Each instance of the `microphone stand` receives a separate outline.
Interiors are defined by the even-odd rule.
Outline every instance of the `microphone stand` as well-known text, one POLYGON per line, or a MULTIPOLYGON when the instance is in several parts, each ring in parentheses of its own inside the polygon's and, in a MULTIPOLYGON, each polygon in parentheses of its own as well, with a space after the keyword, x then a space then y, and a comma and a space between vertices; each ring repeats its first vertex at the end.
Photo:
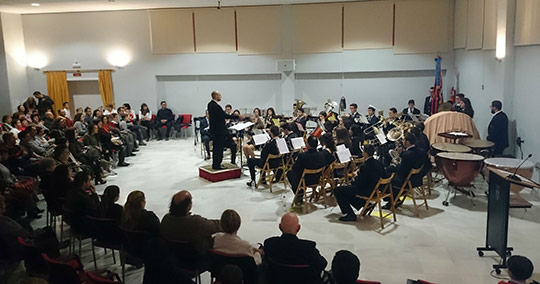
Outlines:
POLYGON ((532 154, 529 154, 525 160, 523 160, 515 170, 513 174, 507 176, 507 178, 513 179, 513 180, 517 181, 521 181, 521 179, 518 175, 517 177, 517 172, 521 167, 528 159, 532 157, 532 154))

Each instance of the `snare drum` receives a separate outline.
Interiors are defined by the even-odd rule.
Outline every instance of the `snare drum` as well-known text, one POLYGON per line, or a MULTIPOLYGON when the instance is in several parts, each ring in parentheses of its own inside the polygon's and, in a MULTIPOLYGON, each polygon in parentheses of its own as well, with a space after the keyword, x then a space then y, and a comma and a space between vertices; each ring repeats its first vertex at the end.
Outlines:
MULTIPOLYGON (((485 164, 492 167, 510 172, 510 173, 514 173, 518 166, 524 161, 520 159, 508 158, 490 158, 485 160, 485 164)), ((518 169, 517 174, 529 179, 532 177, 534 169, 534 163, 530 161, 527 161, 518 169)), ((519 195, 519 192, 525 187, 514 184, 512 184, 510 189, 514 194, 519 195)), ((488 177, 490 175, 485 175, 488 177)))
POLYGON ((472 182, 481 170, 484 157, 475 154, 465 153, 445 152, 441 152, 436 155, 436 164, 450 184, 456 186, 467 186, 472 182))
POLYGON ((469 153, 472 151, 470 147, 463 145, 459 144, 445 143, 436 143, 432 144, 432 154, 433 156, 437 156, 437 154, 442 152, 461 153, 469 153))

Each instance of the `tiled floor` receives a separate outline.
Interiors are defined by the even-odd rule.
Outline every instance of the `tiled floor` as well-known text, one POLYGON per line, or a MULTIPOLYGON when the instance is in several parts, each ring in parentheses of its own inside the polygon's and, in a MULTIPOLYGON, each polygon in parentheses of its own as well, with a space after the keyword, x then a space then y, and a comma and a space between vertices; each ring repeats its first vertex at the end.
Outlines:
MULTIPOLYGON (((441 204, 446 192, 446 186, 438 186, 429 200, 430 210, 416 217, 404 206, 398 213, 398 223, 388 225, 381 232, 378 219, 368 217, 355 223, 341 223, 336 220, 341 215, 334 202, 326 210, 322 205, 312 208, 311 212, 300 217, 302 227, 299 237, 316 241, 319 249, 330 263, 336 250, 345 249, 353 251, 361 260, 360 279, 379 280, 383 283, 405 283, 407 278, 428 280, 437 283, 496 283, 500 280, 491 276, 491 265, 500 261, 492 252, 482 258, 477 255, 476 248, 485 243, 486 207, 487 201, 483 192, 488 188, 480 176, 476 181, 476 206, 465 196, 459 195, 451 200, 450 206, 446 207, 441 204)), ((209 218, 219 218, 223 209, 232 208, 239 212, 243 221, 239 235, 253 243, 262 242, 270 236, 279 235, 278 222, 280 215, 289 210, 292 193, 289 189, 283 191, 283 185, 274 186, 274 194, 265 189, 251 189, 246 186, 247 176, 235 180, 213 183, 198 178, 198 167, 207 164, 201 157, 199 148, 193 146, 193 139, 155 142, 151 142, 129 161, 132 165, 126 168, 116 169, 118 176, 108 178, 108 184, 118 184, 121 188, 120 200, 122 205, 130 191, 137 189, 144 191, 147 199, 147 209, 152 210, 161 218, 168 210, 168 205, 173 194, 180 190, 189 190, 194 197, 193 212, 209 218)), ((522 195, 536 206, 530 209, 511 209, 509 245, 514 247, 514 253, 528 256, 536 265, 540 267, 540 252, 537 239, 540 234, 540 195, 525 188, 522 195)), ((108 268, 119 273, 120 265, 113 265, 110 256, 99 252, 98 266, 108 268)), ((127 283, 141 283, 143 270, 129 270, 127 283)), ((83 246, 83 258, 86 268, 93 268, 90 246, 83 246)), ((209 283, 208 275, 203 275, 203 283, 209 283)), ((97 191, 102 192, 105 186, 100 186, 97 191)))

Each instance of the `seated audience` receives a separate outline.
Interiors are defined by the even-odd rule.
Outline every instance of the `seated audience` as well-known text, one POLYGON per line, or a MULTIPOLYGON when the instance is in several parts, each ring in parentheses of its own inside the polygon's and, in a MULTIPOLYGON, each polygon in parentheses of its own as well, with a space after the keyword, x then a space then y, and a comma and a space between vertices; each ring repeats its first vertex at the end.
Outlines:
POLYGON ((282 216, 279 227, 282 232, 282 235, 278 237, 272 237, 264 241, 264 256, 265 262, 276 262, 281 264, 296 265, 309 265, 314 273, 316 275, 320 275, 328 263, 325 258, 320 254, 316 247, 316 243, 309 240, 298 239, 297 235, 301 228, 297 214, 292 213, 288 213, 282 216))
POLYGON ((173 241, 184 241, 188 242, 202 255, 206 254, 213 246, 212 241, 212 235, 218 232, 222 231, 219 220, 210 220, 200 216, 191 214, 192 204, 192 195, 187 191, 183 190, 174 195, 170 203, 169 212, 163 218, 161 222, 160 229, 162 235, 166 240, 173 241))
POLYGON ((122 217, 121 226, 126 229, 136 231, 142 231, 147 232, 153 235, 159 235, 159 231, 160 223, 158 217, 152 211, 148 211, 145 209, 146 203, 145 194, 141 191, 136 190, 131 192, 128 196, 123 210, 122 217))
POLYGON ((146 127, 146 139, 148 142, 151 137, 151 129, 153 129, 152 113, 150 109, 148 107, 146 103, 142 103, 144 104, 141 104, 141 108, 138 115, 140 125, 146 127))
POLYGON ((332 261, 330 275, 329 283, 336 284, 352 284, 357 283, 358 275, 359 277, 360 263, 358 257, 351 252, 346 250, 341 250, 336 252, 332 261))
POLYGON ((254 247, 248 242, 240 238, 237 234, 241 223, 241 219, 238 213, 231 209, 227 209, 222 214, 220 223, 224 233, 216 233, 214 236, 214 244, 213 249, 224 253, 236 255, 248 255, 254 258, 256 264, 259 265, 262 261, 261 254, 262 256, 262 251, 254 247))
POLYGON ((364 197, 369 197, 378 181, 384 174, 384 169, 382 163, 373 157, 375 150, 373 146, 368 144, 364 146, 363 156, 364 162, 360 168, 358 174, 353 181, 351 185, 347 186, 342 186, 335 188, 334 193, 338 204, 342 213, 346 215, 338 219, 341 221, 356 221, 357 217, 354 212, 351 206, 359 210, 365 205, 366 200, 355 196, 360 195, 364 197))
POLYGON ((526 284, 528 279, 532 276, 534 269, 533 263, 527 258, 523 256, 515 255, 510 257, 507 261, 508 274, 510 278, 509 282, 501 281, 497 284, 526 284))
POLYGON ((217 278, 217 282, 214 284, 240 284, 244 283, 244 277, 243 272, 241 268, 235 265, 229 265, 231 264, 223 266, 217 278))
POLYGON ((111 185, 106 187, 102 196, 101 197, 100 209, 101 217, 109 219, 113 219, 117 220, 118 224, 120 224, 122 217, 123 207, 116 203, 119 199, 120 188, 115 185, 111 185))
POLYGON ((174 116, 171 110, 167 108, 167 103, 163 100, 160 105, 161 105, 161 109, 159 110, 158 111, 156 115, 155 126, 158 131, 157 133, 158 135, 158 141, 163 139, 168 140, 171 127, 172 127, 174 120, 174 116))
POLYGON ((82 113, 79 113, 75 115, 74 119, 74 123, 73 127, 77 130, 77 132, 80 136, 84 136, 85 135, 87 131, 87 127, 85 123, 84 118, 82 113))
POLYGON ((73 212, 73 226, 77 228, 80 231, 85 232, 88 228, 87 216, 99 216, 100 201, 95 189, 91 182, 91 177, 89 173, 83 171, 76 174, 73 183, 73 188, 68 191, 65 203, 65 207, 73 212))

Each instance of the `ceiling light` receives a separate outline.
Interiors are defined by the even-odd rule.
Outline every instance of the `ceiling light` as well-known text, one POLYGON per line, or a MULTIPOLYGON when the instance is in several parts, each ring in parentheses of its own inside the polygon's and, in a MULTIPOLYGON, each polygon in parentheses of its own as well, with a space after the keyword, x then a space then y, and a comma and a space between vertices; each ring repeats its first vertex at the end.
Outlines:
POLYGON ((31 6, 35 7, 39 7, 41 5, 38 3, 31 3, 31 6))
POLYGON ((110 64, 118 68, 122 68, 126 66, 131 60, 131 56, 130 56, 129 52, 123 49, 116 49, 118 50, 114 50, 109 53, 107 58, 110 64))

